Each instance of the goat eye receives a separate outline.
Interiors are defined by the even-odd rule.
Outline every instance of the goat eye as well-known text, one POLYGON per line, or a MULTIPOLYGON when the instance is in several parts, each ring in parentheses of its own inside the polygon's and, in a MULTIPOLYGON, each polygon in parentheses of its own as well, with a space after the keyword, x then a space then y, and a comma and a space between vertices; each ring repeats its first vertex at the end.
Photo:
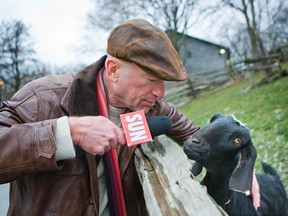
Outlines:
POLYGON ((236 138, 235 137, 234 142, 236 145, 241 145, 242 143, 242 139, 238 138, 236 138))

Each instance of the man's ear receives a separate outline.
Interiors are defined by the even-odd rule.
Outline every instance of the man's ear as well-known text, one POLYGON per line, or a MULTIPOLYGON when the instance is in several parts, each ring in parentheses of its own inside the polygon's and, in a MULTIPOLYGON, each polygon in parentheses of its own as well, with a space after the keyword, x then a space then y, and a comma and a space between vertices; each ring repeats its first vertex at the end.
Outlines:
POLYGON ((115 59, 111 58, 107 58, 106 62, 105 63, 106 72, 107 78, 111 79, 112 80, 117 81, 118 77, 118 74, 116 72, 119 67, 119 61, 118 63, 115 59))

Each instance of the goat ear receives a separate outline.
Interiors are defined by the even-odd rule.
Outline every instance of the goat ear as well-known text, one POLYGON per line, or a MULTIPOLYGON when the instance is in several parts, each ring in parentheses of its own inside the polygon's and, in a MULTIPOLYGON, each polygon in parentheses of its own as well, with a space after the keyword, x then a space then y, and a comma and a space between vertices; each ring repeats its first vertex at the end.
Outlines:
POLYGON ((193 164, 192 170, 191 168, 191 171, 194 176, 198 176, 201 172, 203 168, 203 167, 200 163, 196 162, 193 164))
POLYGON ((231 176, 229 182, 229 187, 231 190, 240 192, 244 193, 249 190, 251 195, 252 186, 253 174, 253 172, 254 166, 257 155, 257 154, 256 150, 252 144, 251 144, 241 150, 238 154, 238 159, 239 157, 238 163, 231 176))
POLYGON ((210 124, 211 123, 217 119, 219 118, 223 118, 225 116, 223 115, 224 114, 219 113, 215 114, 210 120, 210 124))

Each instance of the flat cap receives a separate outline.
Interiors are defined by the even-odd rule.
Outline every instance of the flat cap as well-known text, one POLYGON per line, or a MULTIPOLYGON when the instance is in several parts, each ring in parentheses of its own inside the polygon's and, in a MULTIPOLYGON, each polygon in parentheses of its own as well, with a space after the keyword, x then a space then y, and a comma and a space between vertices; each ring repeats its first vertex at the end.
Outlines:
POLYGON ((187 79, 188 75, 184 66, 180 58, 171 41, 165 32, 143 19, 132 19, 121 24, 113 29, 108 38, 107 43, 107 53, 114 57, 134 63, 144 70, 146 72, 160 79, 170 81, 181 81, 187 79))

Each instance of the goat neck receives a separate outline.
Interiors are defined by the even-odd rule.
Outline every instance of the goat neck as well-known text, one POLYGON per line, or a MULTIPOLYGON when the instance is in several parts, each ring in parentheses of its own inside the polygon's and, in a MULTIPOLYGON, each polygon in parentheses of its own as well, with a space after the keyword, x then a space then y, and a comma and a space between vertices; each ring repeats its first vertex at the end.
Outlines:
POLYGON ((234 170, 234 169, 238 162, 238 158, 233 160, 227 163, 227 165, 223 165, 218 168, 218 170, 212 170, 206 169, 206 174, 204 178, 201 183, 202 184, 206 186, 207 188, 208 193, 214 198, 216 202, 224 208, 227 203, 229 203, 232 196, 233 192, 234 191, 230 190, 229 185, 230 178, 234 170))

